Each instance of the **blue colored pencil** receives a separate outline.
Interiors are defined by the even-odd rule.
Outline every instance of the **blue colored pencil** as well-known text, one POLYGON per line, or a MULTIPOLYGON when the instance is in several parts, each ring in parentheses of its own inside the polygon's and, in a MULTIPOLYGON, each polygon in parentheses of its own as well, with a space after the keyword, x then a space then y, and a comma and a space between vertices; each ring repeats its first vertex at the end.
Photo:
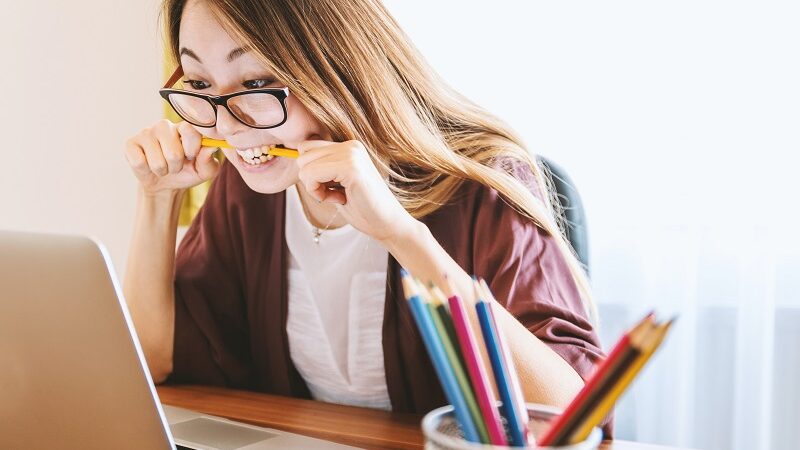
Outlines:
POLYGON ((530 421, 530 417, 527 409, 527 405, 522 390, 518 374, 508 344, 497 323, 496 316, 494 312, 497 307, 496 300, 484 279, 480 279, 479 284, 490 307, 491 315, 495 330, 498 330, 498 342, 503 355, 506 362, 510 377, 512 398, 516 399, 516 410, 525 439, 526 445, 530 446, 536 444, 534 436, 530 433, 528 425, 530 421))
POLYGON ((473 442, 481 442, 465 399, 461 391, 452 368, 449 364, 443 345, 439 338, 429 311, 418 294, 414 282, 406 271, 402 269, 401 273, 404 290, 414 318, 420 331, 425 345, 447 398, 452 405, 456 416, 466 440, 473 442))
POLYGON ((512 446, 521 447, 527 445, 527 424, 522 424, 520 419, 521 415, 517 410, 519 407, 514 396, 511 377, 516 375, 510 373, 504 357, 500 342, 500 338, 494 322, 491 305, 481 293, 480 285, 475 279, 476 310, 483 337, 492 367, 499 395, 502 401, 501 409, 507 421, 509 432, 509 436, 512 446))

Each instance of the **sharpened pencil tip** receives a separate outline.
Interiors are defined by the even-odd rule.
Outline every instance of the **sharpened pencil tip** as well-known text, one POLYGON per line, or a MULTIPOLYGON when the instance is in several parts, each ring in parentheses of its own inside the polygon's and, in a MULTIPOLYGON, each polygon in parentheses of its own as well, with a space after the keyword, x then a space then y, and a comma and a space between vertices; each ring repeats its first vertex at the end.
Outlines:
POLYGON ((679 316, 677 314, 673 316, 666 322, 666 328, 669 329, 677 320, 679 316))
POLYGON ((453 296, 457 296, 458 294, 453 284, 453 281, 447 277, 445 273, 444 288, 445 292, 444 292, 447 297, 448 298, 453 296))
POLYGON ((481 302, 486 300, 483 295, 481 287, 476 277, 473 277, 473 286, 475 298, 476 303, 477 302, 481 302))
POLYGON ((409 276, 407 271, 402 278, 402 285, 406 300, 409 300, 413 297, 418 296, 419 294, 416 284, 413 279, 409 276))

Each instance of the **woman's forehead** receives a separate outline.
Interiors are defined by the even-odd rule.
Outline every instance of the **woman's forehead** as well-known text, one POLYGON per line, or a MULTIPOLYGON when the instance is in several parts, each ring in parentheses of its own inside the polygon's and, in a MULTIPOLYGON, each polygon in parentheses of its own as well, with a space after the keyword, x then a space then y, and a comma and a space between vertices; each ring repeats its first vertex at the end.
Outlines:
POLYGON ((204 64, 206 59, 227 58, 233 51, 243 47, 234 40, 222 26, 206 5, 201 2, 189 2, 183 12, 178 40, 179 49, 189 49, 192 56, 197 56, 204 64))
POLYGON ((184 68, 190 70, 200 67, 207 72, 217 72, 221 74, 225 72, 235 71, 258 72, 263 75, 268 66, 258 54, 250 49, 249 44, 233 37, 220 22, 206 2, 200 1, 189 1, 184 8, 181 18, 178 42, 179 59, 184 68))

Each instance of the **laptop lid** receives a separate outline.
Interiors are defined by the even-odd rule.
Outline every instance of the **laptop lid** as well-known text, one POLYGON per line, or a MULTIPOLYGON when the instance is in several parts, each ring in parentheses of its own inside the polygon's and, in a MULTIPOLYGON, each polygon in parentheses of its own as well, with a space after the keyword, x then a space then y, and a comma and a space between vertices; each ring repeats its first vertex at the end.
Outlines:
POLYGON ((103 246, 89 238, 0 231, 0 448, 173 449, 169 431, 133 327, 109 258, 103 246))

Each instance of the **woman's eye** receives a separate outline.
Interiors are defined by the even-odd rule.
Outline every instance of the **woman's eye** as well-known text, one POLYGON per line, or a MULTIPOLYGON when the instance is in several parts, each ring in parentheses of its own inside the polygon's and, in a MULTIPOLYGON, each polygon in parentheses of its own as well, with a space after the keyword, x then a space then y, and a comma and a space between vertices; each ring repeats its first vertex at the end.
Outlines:
POLYGON ((242 83, 243 86, 248 89, 257 89, 264 88, 275 82, 275 80, 269 79, 259 79, 255 80, 248 80, 242 83))
POLYGON ((196 80, 185 80, 182 82, 186 85, 187 85, 192 88, 190 89, 197 90, 201 90, 206 89, 210 86, 208 84, 202 81, 196 80))

